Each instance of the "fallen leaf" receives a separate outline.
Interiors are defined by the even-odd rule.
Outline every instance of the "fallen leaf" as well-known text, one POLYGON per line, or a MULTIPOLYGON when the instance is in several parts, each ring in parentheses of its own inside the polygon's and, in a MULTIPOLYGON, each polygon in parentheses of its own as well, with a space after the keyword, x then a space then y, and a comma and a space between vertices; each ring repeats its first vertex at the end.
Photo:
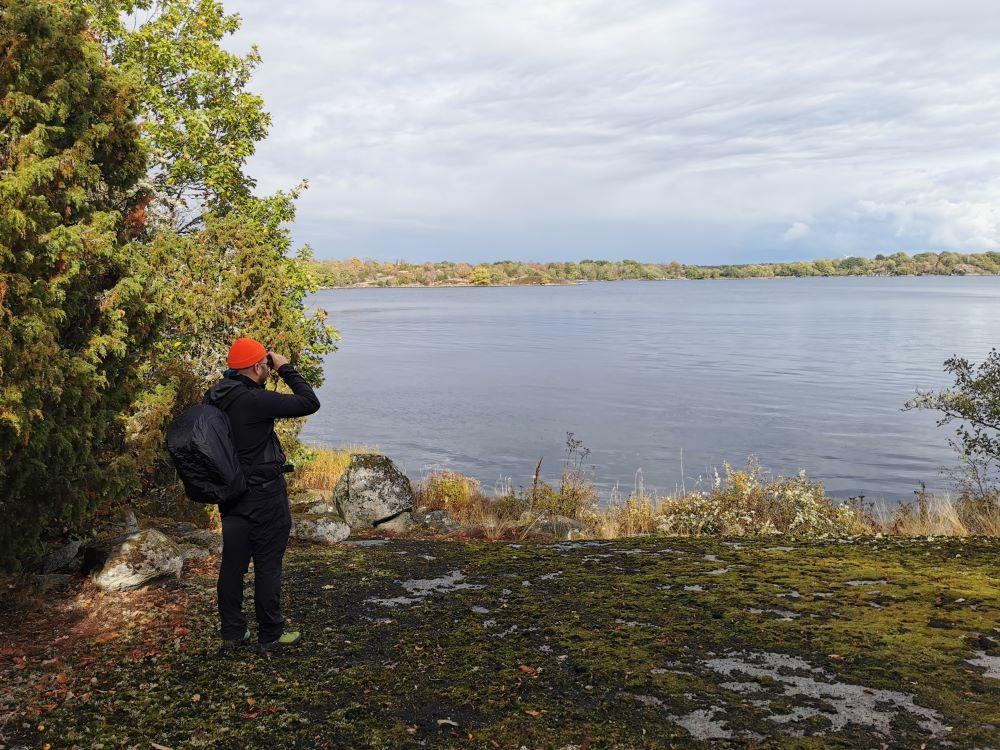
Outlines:
POLYGON ((121 635, 116 630, 111 632, 102 634, 95 639, 96 644, 104 644, 109 642, 119 637, 121 635))
POLYGON ((201 698, 200 694, 195 694, 191 696, 191 701, 194 702, 198 702, 202 699, 201 698))
POLYGON ((535 717, 536 717, 540 716, 541 712, 536 710, 530 709, 525 709, 524 712, 525 713, 530 716, 535 717))
POLYGON ((258 714, 259 713, 243 713, 242 712, 241 717, 245 719, 253 719, 257 718, 258 714))
POLYGON ((65 674, 66 673, 59 673, 57 676, 56 681, 60 684, 64 684, 67 682, 67 678, 65 674))
POLYGON ((248 697, 246 700, 247 704, 252 707, 256 705, 256 701, 253 697, 248 697))
POLYGON ((435 721, 439 726, 443 726, 448 725, 448 726, 459 727, 458 723, 457 723, 452 720, 448 719, 439 719, 435 721))
POLYGON ((182 626, 178 626, 173 629, 173 634, 176 636, 184 636, 190 634, 190 629, 182 626))
POLYGON ((535 675, 537 671, 536 669, 532 667, 527 665, 521 664, 520 669, 523 673, 531 675, 535 675))
POLYGON ((150 745, 153 750, 172 750, 172 748, 153 742, 150 742, 150 745))

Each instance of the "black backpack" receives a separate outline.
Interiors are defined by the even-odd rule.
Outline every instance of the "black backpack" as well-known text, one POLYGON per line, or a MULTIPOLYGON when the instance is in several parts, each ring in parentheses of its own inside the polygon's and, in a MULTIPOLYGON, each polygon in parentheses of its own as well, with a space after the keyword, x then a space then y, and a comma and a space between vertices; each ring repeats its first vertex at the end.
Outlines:
POLYGON ((186 493, 191 500, 202 503, 225 503, 241 496, 247 492, 247 480, 238 458, 228 415, 218 407, 206 404, 198 404, 185 410, 169 426, 166 433, 167 447, 175 468, 183 483, 186 493))

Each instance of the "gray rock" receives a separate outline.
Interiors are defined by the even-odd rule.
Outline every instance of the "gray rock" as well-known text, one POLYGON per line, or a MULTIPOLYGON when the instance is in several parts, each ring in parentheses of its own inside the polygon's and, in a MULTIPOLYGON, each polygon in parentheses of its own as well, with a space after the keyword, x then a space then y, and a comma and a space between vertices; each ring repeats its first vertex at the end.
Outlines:
POLYGON ((323 501, 300 501, 291 503, 291 511, 294 513, 313 513, 311 514, 337 513, 337 508, 331 503, 323 501))
POLYGON ((195 527, 193 531, 182 533, 179 537, 179 541, 184 544, 197 546, 205 549, 207 554, 221 554, 222 550, 222 539, 221 535, 207 529, 203 529, 195 527))
POLYGON ((531 523, 531 531, 544 534, 549 534, 557 538, 568 540, 579 539, 589 535, 590 529, 585 523, 562 515, 552 515, 550 516, 543 516, 533 519, 522 517, 522 522, 527 521, 531 523))
POLYGON ((122 514, 122 521, 125 533, 131 535, 139 532, 140 530, 138 520, 134 511, 132 508, 127 508, 122 514))
POLYGON ((85 551, 85 572, 89 573, 99 589, 110 591, 121 591, 134 589, 156 580, 180 576, 184 558, 180 549, 176 543, 157 529, 147 529, 137 533, 112 539, 101 540, 87 547, 85 551))
POLYGON ((435 510, 424 513, 414 515, 413 519, 417 524, 433 531, 444 533, 450 533, 456 531, 460 528, 460 524, 453 519, 445 510, 435 510))
POLYGON ((189 543, 182 543, 178 545, 184 562, 190 559, 200 559, 208 556, 212 554, 209 549, 189 543))
POLYGON ((68 567, 78 555, 82 543, 79 539, 70 542, 55 552, 46 557, 43 563, 43 573, 50 574, 68 567))
POLYGON ((409 481, 386 456, 371 454, 352 454, 350 463, 333 491, 333 501, 340 515, 352 529, 372 526, 405 512, 412 512, 414 505, 413 491, 409 481))
POLYGON ((411 530, 414 525, 411 512, 404 512, 388 520, 376 524, 376 528, 383 530, 399 533, 403 533, 411 530))
POLYGON ((341 542, 349 536, 351 529, 337 514, 307 514, 293 513, 291 535, 295 539, 328 543, 341 542))

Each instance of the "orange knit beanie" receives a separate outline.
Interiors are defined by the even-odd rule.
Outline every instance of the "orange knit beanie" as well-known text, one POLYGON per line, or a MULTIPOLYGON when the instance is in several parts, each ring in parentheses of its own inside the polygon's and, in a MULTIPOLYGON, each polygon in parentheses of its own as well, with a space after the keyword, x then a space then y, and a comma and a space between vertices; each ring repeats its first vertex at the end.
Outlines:
POLYGON ((247 338, 240 338, 234 342, 229 351, 227 361, 230 368, 237 370, 250 367, 265 358, 267 351, 261 343, 253 339, 247 338))

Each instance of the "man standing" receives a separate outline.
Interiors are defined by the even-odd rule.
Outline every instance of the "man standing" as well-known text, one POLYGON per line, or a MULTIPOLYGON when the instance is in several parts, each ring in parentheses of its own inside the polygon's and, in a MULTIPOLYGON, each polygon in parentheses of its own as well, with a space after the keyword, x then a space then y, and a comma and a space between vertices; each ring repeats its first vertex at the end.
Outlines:
POLYGON ((284 622, 280 610, 281 568, 291 526, 285 478, 286 458, 274 429, 275 419, 307 416, 321 407, 312 388, 283 356, 267 350, 255 339, 240 338, 232 346, 227 357, 229 367, 224 378, 206 393, 204 403, 219 407, 228 414, 239 459, 247 479, 248 491, 239 498, 219 506, 223 530, 223 550, 217 590, 224 650, 234 649, 251 638, 243 610, 243 582, 251 558, 254 562, 254 598, 260 650, 275 651, 295 644, 302 637, 299 632, 284 632, 284 622), (272 367, 284 380, 293 394, 284 394, 264 388, 272 367))

